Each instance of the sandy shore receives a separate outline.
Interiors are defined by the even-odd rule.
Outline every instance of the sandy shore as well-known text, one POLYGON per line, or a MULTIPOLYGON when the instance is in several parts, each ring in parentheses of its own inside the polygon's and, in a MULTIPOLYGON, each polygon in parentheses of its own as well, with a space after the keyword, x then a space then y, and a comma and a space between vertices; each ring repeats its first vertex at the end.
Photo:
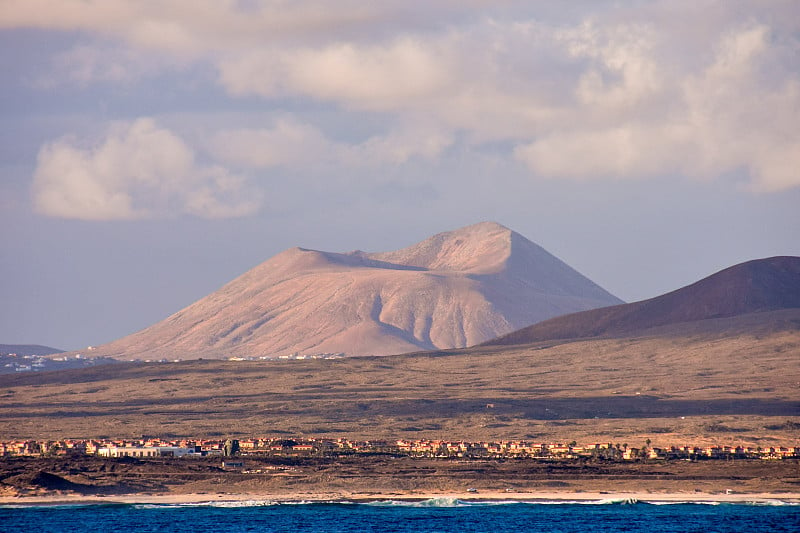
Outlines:
POLYGON ((251 493, 245 494, 142 494, 95 496, 72 494, 58 494, 42 496, 0 497, 0 505, 14 504, 19 505, 91 504, 121 503, 126 504, 165 504, 259 502, 370 502, 391 500, 400 501, 422 501, 434 499, 457 500, 468 502, 494 501, 599 503, 613 501, 632 501, 656 503, 695 502, 730 503, 783 503, 800 504, 800 493, 684 493, 599 492, 451 492, 443 493, 427 492, 395 493, 307 493, 303 492, 274 494, 251 493))

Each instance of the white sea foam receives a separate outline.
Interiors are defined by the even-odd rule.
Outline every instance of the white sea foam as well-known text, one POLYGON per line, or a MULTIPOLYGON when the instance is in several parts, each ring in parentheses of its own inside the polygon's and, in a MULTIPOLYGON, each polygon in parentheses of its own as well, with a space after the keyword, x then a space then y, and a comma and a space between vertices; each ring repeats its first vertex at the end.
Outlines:
POLYGON ((102 502, 83 501, 79 502, 64 502, 54 503, 42 502, 20 503, 8 503, 0 504, 0 509, 21 509, 36 508, 59 509, 70 508, 93 507, 106 507, 127 505, 122 503, 112 502, 102 502))
POLYGON ((672 500, 668 501, 660 500, 655 500, 646 502, 652 505, 684 505, 688 504, 707 505, 719 505, 719 502, 709 501, 700 501, 678 500, 672 500))
POLYGON ((325 504, 428 508, 450 508, 513 505, 682 505, 688 504, 708 506, 731 505, 766 506, 800 506, 800 502, 771 499, 743 501, 681 500, 641 500, 634 498, 619 498, 592 500, 582 499, 567 499, 499 500, 465 500, 441 497, 422 500, 378 500, 369 502, 346 500, 300 500, 288 501, 266 500, 218 501, 206 501, 175 503, 150 503, 128 504, 113 502, 85 502, 45 504, 39 503, 26 504, 22 503, 12 503, 0 504, 0 509, 17 509, 35 507, 62 508, 74 508, 78 507, 128 505, 137 509, 176 509, 201 507, 234 508, 284 506, 321 505, 325 504))
POLYGON ((616 499, 584 500, 564 500, 560 499, 556 500, 533 500, 519 501, 516 503, 523 503, 533 505, 632 505, 642 503, 648 503, 632 498, 620 498, 616 499))
POLYGON ((204 506, 228 508, 251 507, 260 507, 277 505, 277 502, 270 500, 243 500, 241 501, 211 501, 204 503, 196 504, 192 503, 184 504, 178 504, 182 506, 195 506, 200 505, 204 506))
POLYGON ((462 507, 496 506, 501 505, 620 505, 644 503, 632 498, 611 499, 603 500, 564 500, 560 499, 548 500, 462 500, 455 498, 432 498, 430 499, 417 501, 401 500, 380 500, 366 503, 366 505, 381 506, 445 508, 462 507))
POLYGON ((708 505, 713 506, 720 505, 721 502, 713 501, 680 500, 657 500, 649 501, 651 500, 646 500, 641 503, 646 503, 652 505, 658 505, 662 506, 667 505, 685 505, 689 504, 694 505, 708 505))
POLYGON ((173 508, 178 509, 183 508, 206 507, 229 508, 258 507, 274 506, 279 503, 271 500, 244 500, 242 501, 207 501, 197 502, 167 503, 161 504, 157 503, 145 504, 134 504, 133 507, 139 509, 158 509, 173 508))
POLYGON ((597 501, 577 500, 521 500, 515 503, 530 505, 579 505, 583 504, 592 503, 597 504, 597 501))
POLYGON ((433 498, 420 501, 396 500, 381 500, 367 503, 367 505, 380 506, 418 507, 437 507, 446 508, 459 507, 473 505, 472 503, 462 501, 456 498, 433 498))
POLYGON ((635 498, 617 498, 615 499, 605 499, 596 501, 595 503, 601 505, 632 505, 640 502, 635 498))
POLYGON ((635 498, 614 498, 594 500, 573 499, 535 500, 463 500, 456 498, 439 497, 422 500, 379 500, 368 502, 355 502, 351 500, 302 500, 286 501, 264 500, 224 501, 211 501, 188 503, 166 504, 138 504, 138 508, 191 507, 211 507, 226 508, 249 507, 265 507, 281 505, 293 506, 334 504, 339 505, 358 505, 396 507, 431 508, 449 508, 512 505, 635 505, 685 505, 685 504, 710 506, 729 505, 776 506, 787 505, 800 505, 800 503, 775 500, 731 501, 731 502, 687 500, 642 500, 635 498))
POLYGON ((761 506, 800 506, 800 502, 790 502, 779 500, 772 499, 768 500, 757 500, 755 501, 741 502, 746 505, 761 506))

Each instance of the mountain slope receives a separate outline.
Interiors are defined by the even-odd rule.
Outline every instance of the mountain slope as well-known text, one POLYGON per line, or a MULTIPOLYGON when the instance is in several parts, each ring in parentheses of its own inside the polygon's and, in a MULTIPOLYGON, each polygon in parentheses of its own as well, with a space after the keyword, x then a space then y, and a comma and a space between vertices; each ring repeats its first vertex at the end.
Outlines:
POLYGON ((381 355, 411 351, 461 347, 472 345, 555 315, 621 302, 534 243, 497 223, 483 223, 440 234, 402 250, 383 253, 335 253, 295 248, 280 253, 211 294, 161 322, 132 335, 96 349, 96 354, 123 358, 268 357, 292 354, 344 353, 348 355, 381 355))
POLYGON ((523 344, 551 340, 632 335, 650 328, 792 308, 800 308, 800 257, 783 256, 750 261, 730 267, 688 286, 658 297, 638 302, 580 312, 544 321, 487 342, 486 346, 523 344))

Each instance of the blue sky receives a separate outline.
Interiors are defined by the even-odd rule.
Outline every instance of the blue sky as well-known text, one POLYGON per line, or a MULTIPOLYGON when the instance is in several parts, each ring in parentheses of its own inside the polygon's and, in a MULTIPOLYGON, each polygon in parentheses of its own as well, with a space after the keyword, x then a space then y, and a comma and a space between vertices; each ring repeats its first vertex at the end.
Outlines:
POLYGON ((800 255, 800 8, 795 1, 442 2, 192 1, 79 1, 1 0, 0 5, 0 121, 0 297, 0 342, 39 343, 70 349, 107 342, 162 319, 285 248, 297 245, 334 251, 396 249, 442 231, 485 220, 496 220, 527 236, 621 298, 631 301, 667 292, 738 262, 773 255, 800 255))

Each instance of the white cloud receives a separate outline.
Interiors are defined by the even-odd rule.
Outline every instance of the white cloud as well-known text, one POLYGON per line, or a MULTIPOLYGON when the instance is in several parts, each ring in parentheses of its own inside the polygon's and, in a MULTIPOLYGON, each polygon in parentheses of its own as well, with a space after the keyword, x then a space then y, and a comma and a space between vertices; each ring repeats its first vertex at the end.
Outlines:
POLYGON ((97 82, 120 83, 129 83, 155 73, 170 66, 162 61, 154 60, 151 54, 146 54, 134 48, 117 46, 112 43, 105 46, 92 46, 85 44, 81 44, 59 53, 53 59, 53 68, 42 76, 41 86, 51 86, 58 85, 61 80, 67 79, 81 86, 85 86, 97 82))
POLYGON ((339 102, 349 107, 361 109, 382 110, 403 108, 405 102, 417 103, 419 99, 428 99, 435 97, 447 88, 446 68, 429 48, 430 44, 411 39, 402 39, 385 46, 358 46, 348 43, 337 43, 320 49, 268 50, 242 54, 220 63, 221 79, 224 86, 234 94, 257 94, 268 97, 284 96, 298 93, 320 100, 339 102))
POLYGON ((404 164, 413 158, 435 158, 453 142, 452 137, 446 133, 420 125, 400 127, 385 135, 377 135, 358 143, 345 143, 326 137, 318 128, 290 116, 285 116, 276 120, 272 127, 258 128, 231 129, 219 131, 211 138, 209 149, 217 158, 232 165, 256 169, 279 167, 310 170, 317 169, 373 167, 404 164))
POLYGON ((706 180, 739 169, 746 169, 751 177, 750 188, 759 191, 776 191, 800 185, 800 133, 796 126, 800 117, 800 82, 797 78, 762 79, 758 72, 764 55, 769 53, 768 28, 761 25, 741 28, 723 35, 717 44, 714 59, 699 72, 674 80, 663 79, 659 90, 653 90, 654 98, 643 110, 636 105, 637 89, 627 97, 637 114, 615 113, 603 120, 599 112, 619 105, 615 91, 627 92, 624 75, 618 87, 601 97, 586 112, 587 120, 571 124, 540 136, 532 142, 519 145, 514 154, 533 171, 542 176, 576 178, 636 178, 677 173, 706 180), (657 101, 666 102, 668 113, 661 113, 657 101))
POLYGON ((351 166, 356 162, 401 163, 418 156, 436 159, 457 137, 465 150, 480 151, 487 142, 514 145, 513 156, 537 177, 569 179, 643 178, 675 174, 710 180, 734 171, 746 171, 751 190, 776 191, 800 185, 796 168, 800 129, 800 73, 797 68, 800 9, 793 1, 760 2, 711 0, 679 5, 672 1, 631 2, 618 7, 594 2, 554 8, 545 3, 442 2, 432 6, 396 0, 374 3, 345 0, 334 9, 319 0, 245 2, 209 0, 175 0, 155 3, 112 0, 91 4, 78 1, 8 0, 0 14, 0 27, 29 27, 81 31, 131 51, 104 53, 89 45, 60 56, 73 81, 126 81, 156 69, 197 62, 213 66, 230 98, 257 96, 269 100, 291 99, 296 105, 326 103, 342 115, 367 111, 381 117, 389 130, 365 141, 349 142, 323 135, 312 120, 226 130, 214 138, 213 150, 221 159, 247 167, 309 167, 308 153, 332 164, 351 166))
POLYGON ((271 128, 253 128, 224 130, 216 133, 211 140, 209 148, 217 158, 235 165, 250 168, 295 167, 320 162, 328 163, 334 158, 332 154, 336 149, 335 145, 317 129, 310 125, 302 123, 289 117, 277 119, 271 128))
POLYGON ((362 143, 348 149, 348 157, 352 164, 371 165, 378 166, 403 164, 414 158, 422 158, 433 159, 441 155, 443 151, 454 143, 452 135, 434 127, 419 125, 396 128, 387 135, 371 137, 362 143))
POLYGON ((624 24, 601 31, 593 23, 585 23, 577 27, 557 32, 556 39, 562 42, 571 57, 578 59, 588 59, 587 66, 578 79, 575 94, 580 105, 597 107, 618 113, 638 108, 637 104, 660 90, 664 81, 653 54, 656 32, 649 26, 624 24))
POLYGON ((33 185, 34 206, 39 213, 55 217, 89 220, 133 219, 191 214, 208 218, 236 217, 251 214, 261 205, 258 197, 247 193, 243 179, 218 166, 206 166, 197 164, 193 150, 179 137, 150 118, 141 118, 131 122, 114 125, 102 141, 91 146, 80 146, 74 139, 63 138, 43 146, 39 152, 33 185))
POLYGON ((477 15, 492 7, 493 2, 482 0, 441 0, 433 4, 403 0, 384 0, 380 2, 364 2, 360 0, 339 0, 334 9, 326 0, 260 0, 252 3, 235 0, 165 0, 161 1, 107 0, 92 2, 81 0, 4 0, 0 16, 0 28, 28 27, 71 31, 77 30, 118 37, 137 46, 183 54, 195 54, 215 50, 248 49, 270 43, 316 43, 371 39, 410 28, 421 30, 434 30, 477 15))

